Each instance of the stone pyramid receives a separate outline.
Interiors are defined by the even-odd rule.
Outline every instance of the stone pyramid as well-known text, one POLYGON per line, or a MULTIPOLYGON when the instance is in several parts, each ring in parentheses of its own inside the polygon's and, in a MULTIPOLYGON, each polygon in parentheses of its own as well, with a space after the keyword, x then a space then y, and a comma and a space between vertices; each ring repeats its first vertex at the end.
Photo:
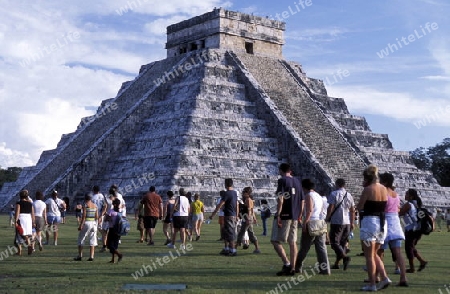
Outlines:
POLYGON ((357 197, 361 191, 362 171, 370 163, 376 163, 382 172, 389 171, 395 174, 398 192, 403 195, 405 190, 412 187, 421 191, 427 205, 450 206, 450 190, 439 186, 431 174, 415 168, 407 152, 394 151, 387 135, 372 133, 365 119, 349 113, 343 99, 329 97, 322 81, 307 77, 300 64, 283 60, 282 53, 284 23, 277 21, 222 9, 213 11, 167 27, 167 58, 142 66, 136 78, 123 84, 116 97, 103 101, 95 115, 82 119, 75 132, 63 135, 56 149, 43 152, 36 166, 25 168, 16 182, 5 184, 0 192, 0 207, 5 207, 17 199, 17 193, 25 188, 31 191, 41 190, 47 194, 55 187, 61 196, 67 196, 72 200, 78 199, 94 185, 99 185, 105 193, 111 184, 117 184, 130 206, 153 184, 162 195, 168 190, 178 191, 179 186, 200 194, 209 206, 223 187, 224 178, 233 177, 237 189, 252 185, 256 197, 273 197, 278 176, 278 166, 282 161, 291 163, 295 175, 301 178, 310 177, 317 183, 317 190, 325 194, 329 192, 338 177, 346 178, 349 191, 357 197))

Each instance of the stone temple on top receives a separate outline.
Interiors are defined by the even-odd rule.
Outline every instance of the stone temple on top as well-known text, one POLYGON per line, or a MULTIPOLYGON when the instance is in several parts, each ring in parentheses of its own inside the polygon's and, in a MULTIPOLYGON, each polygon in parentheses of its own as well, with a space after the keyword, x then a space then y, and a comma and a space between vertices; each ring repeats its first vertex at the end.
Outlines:
POLYGON ((69 197, 72 201, 79 199, 95 185, 99 185, 105 194, 111 184, 117 184, 130 207, 153 184, 162 196, 169 190, 177 191, 181 187, 201 195, 208 206, 224 187, 224 178, 234 178, 235 189, 240 190, 247 186, 253 187, 255 197, 274 197, 279 163, 288 162, 293 167, 294 175, 300 178, 311 178, 316 184, 316 190, 323 194, 329 193, 336 178, 344 178, 347 182, 347 188, 357 199, 362 189, 362 171, 370 163, 376 164, 382 172, 388 171, 394 174, 398 193, 402 196, 409 187, 419 190, 427 206, 450 206, 450 190, 439 186, 431 173, 417 169, 413 164, 408 152, 395 151, 387 135, 373 133, 364 117, 350 114, 343 98, 329 97, 322 81, 307 76, 300 63, 284 60, 282 53, 284 39, 285 23, 270 19, 222 9, 215 10, 167 27, 166 59, 143 65, 134 80, 123 83, 116 97, 103 101, 95 115, 82 119, 77 129, 72 133, 63 135, 55 149, 44 151, 35 166, 24 168, 16 182, 5 184, 0 192, 0 207, 4 208, 15 201, 20 189, 28 189, 33 196, 38 189, 48 195, 51 189, 58 189, 59 195, 69 197))

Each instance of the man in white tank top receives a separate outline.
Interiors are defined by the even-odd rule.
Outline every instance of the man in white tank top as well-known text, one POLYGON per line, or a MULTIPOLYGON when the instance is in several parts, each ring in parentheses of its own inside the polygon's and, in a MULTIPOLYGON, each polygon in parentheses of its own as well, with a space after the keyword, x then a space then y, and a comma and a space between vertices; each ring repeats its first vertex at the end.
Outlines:
POLYGON ((315 184, 309 179, 304 179, 302 182, 302 188, 305 196, 304 217, 302 228, 301 242, 295 265, 295 272, 302 272, 303 268, 303 263, 312 244, 314 243, 317 254, 317 260, 318 262, 312 270, 311 274, 317 274, 330 275, 330 268, 328 260, 326 244, 326 232, 319 236, 311 236, 308 227, 310 222, 317 221, 321 221, 325 224, 324 220, 321 220, 321 215, 324 209, 324 206, 322 198, 318 193, 314 191, 315 184))

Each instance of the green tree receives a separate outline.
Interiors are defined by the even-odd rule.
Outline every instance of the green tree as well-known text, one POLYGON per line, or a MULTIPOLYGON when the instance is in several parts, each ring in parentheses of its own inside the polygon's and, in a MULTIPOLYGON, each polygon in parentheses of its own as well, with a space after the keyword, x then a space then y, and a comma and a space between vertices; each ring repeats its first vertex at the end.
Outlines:
POLYGON ((411 157, 413 161, 417 168, 424 170, 431 170, 431 160, 428 156, 428 150, 423 147, 420 147, 410 152, 411 157))
POLYGON ((422 147, 410 152, 412 160, 419 169, 427 170, 431 171, 438 182, 441 186, 450 187, 450 138, 445 138, 442 143, 440 143, 433 147, 426 149, 422 147))
POLYGON ((450 153, 449 155, 450 147, 450 138, 446 138, 442 143, 438 144, 434 147, 429 148, 428 153, 429 158, 430 156, 431 162, 431 170, 433 174, 436 178, 439 183, 443 186, 450 187, 450 153))
POLYGON ((12 182, 16 181, 22 169, 21 167, 10 167, 6 169, 2 169, 0 166, 0 190, 1 188, 5 182, 12 182))

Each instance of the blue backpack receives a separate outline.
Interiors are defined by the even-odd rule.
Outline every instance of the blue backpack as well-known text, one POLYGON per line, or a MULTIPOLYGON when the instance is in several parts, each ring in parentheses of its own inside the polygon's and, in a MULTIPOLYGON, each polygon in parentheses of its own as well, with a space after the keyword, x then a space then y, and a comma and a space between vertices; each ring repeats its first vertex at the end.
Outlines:
POLYGON ((115 225, 114 228, 118 235, 123 236, 127 235, 129 232, 131 227, 128 219, 120 214, 119 214, 115 225))

